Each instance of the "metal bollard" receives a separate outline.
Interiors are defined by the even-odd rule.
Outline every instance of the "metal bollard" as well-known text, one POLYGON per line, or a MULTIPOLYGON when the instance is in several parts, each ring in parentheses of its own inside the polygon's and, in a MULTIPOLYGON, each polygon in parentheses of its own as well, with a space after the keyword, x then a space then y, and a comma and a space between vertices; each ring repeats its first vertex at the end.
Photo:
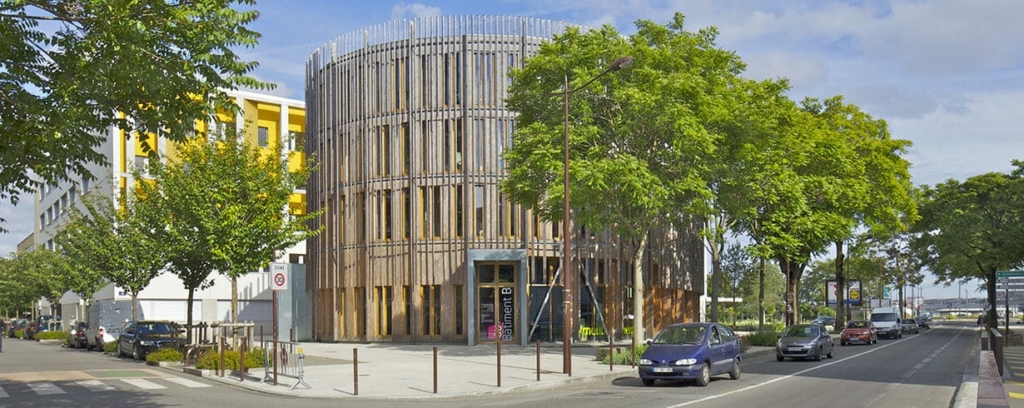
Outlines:
POLYGON ((613 340, 614 334, 614 330, 610 330, 610 333, 608 337, 609 341, 609 371, 613 371, 614 361, 614 344, 613 340))
POLYGON ((240 355, 239 368, 240 382, 244 382, 245 374, 245 351, 247 343, 247 338, 243 337, 241 340, 239 351, 240 355))
POLYGON ((540 342, 539 338, 536 342, 536 375, 537 381, 541 381, 541 365, 540 346, 540 342))
POLYGON ((357 348, 353 348, 353 358, 354 380, 354 390, 353 395, 358 395, 358 352, 357 348))
POLYGON ((436 345, 433 349, 433 393, 437 395, 438 385, 438 374, 437 376, 438 368, 437 360, 438 352, 436 345))

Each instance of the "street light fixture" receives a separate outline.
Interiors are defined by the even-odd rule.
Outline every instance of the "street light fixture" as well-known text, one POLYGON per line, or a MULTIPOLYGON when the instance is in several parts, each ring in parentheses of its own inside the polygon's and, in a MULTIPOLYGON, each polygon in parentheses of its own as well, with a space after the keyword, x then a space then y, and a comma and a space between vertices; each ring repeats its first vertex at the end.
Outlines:
POLYGON ((563 372, 571 377, 571 343, 572 339, 571 332, 573 325, 574 304, 571 292, 575 279, 575 274, 571 265, 571 240, 569 184, 569 95, 586 87, 609 72, 616 71, 631 65, 633 61, 631 57, 625 56, 617 59, 605 70, 582 85, 573 89, 569 89, 569 76, 565 74, 562 92, 563 100, 564 125, 563 129, 564 137, 563 177, 564 181, 563 218, 563 233, 564 251, 562 284, 565 309, 563 325, 563 372))

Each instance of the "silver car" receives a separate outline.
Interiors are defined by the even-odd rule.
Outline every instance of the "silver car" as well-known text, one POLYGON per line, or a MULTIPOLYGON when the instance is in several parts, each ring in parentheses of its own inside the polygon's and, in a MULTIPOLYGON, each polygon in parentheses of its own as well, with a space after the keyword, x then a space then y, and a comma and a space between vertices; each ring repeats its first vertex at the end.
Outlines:
POLYGON ((919 326, 916 320, 912 318, 904 318, 901 322, 900 327, 902 333, 908 333, 919 334, 920 330, 919 326))
POLYGON ((825 357, 834 358, 834 344, 830 334, 823 326, 815 324, 798 324, 787 327, 780 336, 776 348, 777 361, 783 361, 787 358, 805 359, 812 358, 819 361, 825 357))

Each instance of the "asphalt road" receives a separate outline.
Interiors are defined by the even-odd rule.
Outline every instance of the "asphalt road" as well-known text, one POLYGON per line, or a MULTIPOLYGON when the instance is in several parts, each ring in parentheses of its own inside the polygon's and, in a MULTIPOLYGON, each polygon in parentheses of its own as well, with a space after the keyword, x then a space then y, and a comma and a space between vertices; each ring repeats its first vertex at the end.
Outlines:
POLYGON ((744 361, 742 379, 734 381, 725 376, 714 377, 707 388, 681 382, 658 382, 652 387, 644 387, 635 375, 623 376, 609 382, 525 393, 500 394, 483 397, 405 402, 360 400, 355 401, 306 399, 260 394, 233 386, 102 354, 27 341, 4 339, 4 351, 0 356, 0 407, 75 407, 98 406, 140 407, 277 407, 297 404, 304 407, 350 406, 369 407, 473 407, 540 406, 565 408, 644 407, 782 407, 789 408, 830 406, 913 407, 950 407, 977 336, 973 325, 952 323, 936 326, 917 335, 906 335, 900 340, 880 339, 877 345, 836 346, 835 358, 821 361, 776 361, 773 354, 744 361))

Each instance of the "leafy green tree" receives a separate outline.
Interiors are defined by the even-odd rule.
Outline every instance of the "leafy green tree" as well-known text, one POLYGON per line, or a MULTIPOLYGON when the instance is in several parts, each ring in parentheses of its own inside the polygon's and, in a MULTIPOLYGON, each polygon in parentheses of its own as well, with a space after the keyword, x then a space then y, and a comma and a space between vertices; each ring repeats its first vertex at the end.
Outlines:
POLYGON ((120 204, 116 206, 113 198, 99 194, 89 194, 82 197, 83 208, 73 210, 68 223, 56 234, 56 240, 72 264, 81 269, 84 273, 76 278, 69 278, 68 289, 76 292, 85 299, 89 299, 104 279, 123 289, 131 298, 133 320, 138 320, 138 296, 164 269, 167 264, 164 245, 146 233, 148 227, 138 215, 138 201, 133 188, 127 197, 120 198, 120 204))
MULTIPOLYGON (((566 80, 570 89, 587 85, 569 99, 571 118, 569 133, 570 200, 576 224, 597 230, 609 228, 633 247, 633 281, 635 322, 643 322, 643 291, 642 266, 649 232, 656 226, 671 224, 685 231, 693 221, 683 215, 699 197, 706 196, 705 162, 721 133, 707 124, 726 120, 731 114, 721 103, 723 93, 745 67, 736 55, 715 46, 716 29, 710 28, 695 32, 684 31, 682 14, 678 14, 665 26, 642 20, 637 22, 638 32, 626 38, 609 26, 583 33, 571 28, 544 45, 514 77, 507 102, 509 108, 519 113, 516 143, 505 154, 510 174, 500 185, 511 201, 528 206, 545 221, 563 222, 563 113, 561 90, 566 80), (623 56, 631 56, 635 62, 630 69, 592 81, 612 62, 623 56)), ((640 323, 634 329, 634 343, 642 341, 644 334, 640 323)))
MULTIPOLYGON (((812 114, 819 129, 830 140, 838 141, 820 163, 828 165, 816 167, 823 182, 811 188, 818 190, 819 209, 836 214, 830 219, 835 223, 827 228, 836 234, 832 238, 836 253, 834 275, 839 287, 846 286, 844 245, 854 237, 856 227, 864 226, 880 232, 897 232, 907 230, 907 223, 913 223, 917 217, 916 204, 912 196, 913 187, 910 180, 909 163, 902 156, 911 145, 910 141, 891 138, 885 121, 874 119, 854 105, 844 103, 842 97, 838 96, 821 101, 810 97, 802 102, 803 109, 812 114)), ((837 326, 845 326, 845 292, 839 291, 837 301, 837 326)))
MULTIPOLYGON (((1011 174, 989 173, 971 177, 962 182, 951 179, 932 187, 924 186, 919 204, 921 219, 911 231, 918 233, 910 245, 917 260, 934 273, 938 282, 951 282, 977 278, 985 283, 989 305, 996 305, 996 272, 1021 266, 1024 262, 1024 224, 1022 218, 1024 195, 1024 162, 1014 161, 1016 168, 1011 174)), ((996 309, 989 308, 987 322, 993 326, 996 322, 996 309)))
POLYGON ((34 310, 33 304, 44 297, 52 302, 57 302, 64 291, 60 278, 66 269, 66 260, 58 254, 42 248, 30 251, 21 251, 14 253, 12 257, 0 263, 0 289, 5 297, 0 301, 7 308, 17 310, 34 310))
POLYGON ((241 60, 233 49, 255 46, 260 34, 247 28, 260 14, 251 8, 255 0, 4 0, 0 2, 0 137, 6 144, 0 152, 0 199, 16 203, 20 193, 34 190, 31 173, 48 183, 70 180, 73 174, 90 176, 86 163, 107 163, 105 156, 95 150, 105 138, 105 130, 115 125, 130 135, 142 138, 157 133, 180 141, 192 134, 195 120, 214 116, 218 110, 234 109, 234 104, 225 91, 240 88, 267 89, 271 86, 247 76, 258 64, 241 60))
MULTIPOLYGON (((756 273, 756 268, 752 258, 739 243, 733 243, 726 247, 721 257, 720 270, 722 277, 726 284, 720 287, 722 295, 733 298, 732 310, 738 310, 742 304, 735 301, 741 298, 743 299, 743 303, 750 302, 752 298, 742 298, 741 283, 744 277, 756 273)), ((732 313, 732 325, 736 326, 736 312, 732 313)))
POLYGON ((758 316, 760 324, 759 330, 763 329, 763 323, 767 317, 774 321, 780 311, 784 311, 785 303, 783 295, 785 288, 785 277, 781 272, 778 265, 762 262, 757 259, 754 267, 750 269, 741 282, 741 289, 744 299, 763 299, 757 302, 745 302, 742 309, 745 314, 752 316, 758 316))
POLYGON ((179 145, 179 158, 167 158, 165 162, 153 160, 148 170, 153 181, 141 183, 142 202, 148 221, 148 231, 166 246, 171 269, 181 278, 189 292, 189 325, 191 325, 191 303, 195 289, 213 284, 207 278, 215 270, 232 280, 232 321, 237 321, 237 278, 266 266, 283 250, 320 232, 307 227, 308 221, 319 214, 294 215, 284 212, 294 188, 308 177, 309 168, 290 172, 287 161, 282 155, 282 142, 270 149, 254 148, 230 134, 210 141, 195 140, 179 145))

